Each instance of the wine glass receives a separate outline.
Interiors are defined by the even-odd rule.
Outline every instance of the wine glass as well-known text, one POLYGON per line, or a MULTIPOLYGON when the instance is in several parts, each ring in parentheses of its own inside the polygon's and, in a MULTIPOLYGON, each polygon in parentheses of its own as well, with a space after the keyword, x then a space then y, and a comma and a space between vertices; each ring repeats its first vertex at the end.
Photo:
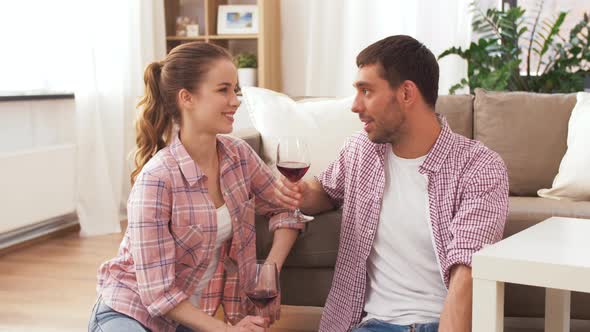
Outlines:
MULTIPOLYGON (((299 181, 306 173, 309 170, 310 166, 309 150, 304 140, 298 137, 281 137, 277 147, 277 168, 281 174, 285 176, 289 181, 294 183, 299 181)), ((288 217, 284 222, 307 222, 313 220, 313 217, 304 215, 298 207, 294 212, 293 215, 288 217)))
POLYGON ((263 310, 278 296, 280 289, 278 271, 275 263, 266 262, 261 260, 257 260, 254 273, 250 281, 246 284, 245 291, 246 295, 256 308, 256 315, 263 317, 263 310))

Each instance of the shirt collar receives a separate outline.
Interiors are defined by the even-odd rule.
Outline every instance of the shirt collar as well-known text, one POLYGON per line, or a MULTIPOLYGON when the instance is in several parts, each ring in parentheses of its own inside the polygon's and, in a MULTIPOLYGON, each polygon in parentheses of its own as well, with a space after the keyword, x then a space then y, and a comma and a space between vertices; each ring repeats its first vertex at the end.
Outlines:
POLYGON ((435 173, 439 171, 443 163, 454 146, 455 137, 443 115, 436 114, 441 126, 441 131, 434 145, 429 152, 424 162, 419 169, 421 173, 435 173))
POLYGON ((220 156, 220 174, 222 175, 235 164, 240 162, 240 157, 236 151, 235 141, 228 137, 224 135, 217 135, 217 144, 218 152, 220 156))
MULTIPOLYGON (((436 114, 437 117, 441 126, 441 131, 431 150, 429 151, 425 160, 419 169, 419 173, 435 173, 439 171, 448 154, 452 149, 454 145, 454 136, 444 116, 440 114, 436 114)), ((376 144, 375 148, 383 161, 384 159, 388 144, 376 144)))
MULTIPOLYGON (((190 156, 179 138, 179 134, 175 134, 170 146, 170 150, 173 157, 176 161, 183 175, 190 186, 192 186, 204 177, 204 173, 198 165, 190 156)), ((217 135, 217 150, 220 156, 220 174, 222 174, 235 162, 239 161, 239 156, 230 147, 231 141, 224 137, 217 135)))

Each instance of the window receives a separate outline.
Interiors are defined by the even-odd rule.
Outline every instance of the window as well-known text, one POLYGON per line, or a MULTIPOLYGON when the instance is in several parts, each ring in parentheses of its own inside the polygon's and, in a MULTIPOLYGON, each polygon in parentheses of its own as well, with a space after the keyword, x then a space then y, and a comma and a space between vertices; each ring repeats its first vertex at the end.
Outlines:
MULTIPOLYGON (((549 19, 552 23, 561 11, 566 11, 568 14, 560 29, 560 36, 569 42, 569 34, 571 30, 576 24, 580 22, 583 17, 584 12, 590 13, 590 7, 587 0, 544 0, 539 24, 537 29, 541 29, 543 25, 542 19, 549 19)), ((504 0, 504 2, 512 2, 526 10, 525 16, 533 18, 538 11, 540 0, 504 0)), ((542 62, 539 67, 539 59, 536 54, 532 54, 531 59, 531 75, 537 74, 537 68, 542 72, 545 66, 542 62)), ((529 45, 528 39, 530 30, 525 35, 526 40, 521 40, 520 44, 525 53, 529 45)), ((521 56, 523 63, 521 63, 521 71, 526 74, 526 53, 521 56)), ((543 56, 543 60, 547 61, 549 55, 554 54, 550 51, 543 56)), ((553 41, 558 42, 559 38, 553 41)), ((544 31, 542 35, 547 35, 544 31)))
POLYGON ((78 17, 74 8, 76 1, 60 0, 45 1, 41 0, 32 0, 28 1, 0 1, 0 78, 0 94, 15 94, 50 91, 73 91, 73 77, 72 62, 77 41, 80 39, 79 28, 74 22, 84 21, 78 17))

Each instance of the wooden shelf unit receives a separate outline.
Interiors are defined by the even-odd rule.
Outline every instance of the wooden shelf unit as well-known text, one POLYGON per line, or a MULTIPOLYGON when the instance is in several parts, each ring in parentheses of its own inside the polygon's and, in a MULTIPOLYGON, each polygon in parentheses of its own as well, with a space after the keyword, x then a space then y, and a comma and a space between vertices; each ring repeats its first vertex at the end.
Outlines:
POLYGON ((235 0, 231 1, 223 0, 165 0, 166 37, 167 51, 182 43, 198 41, 216 44, 226 48, 234 55, 241 52, 256 53, 258 60, 258 86, 278 91, 282 89, 281 82, 282 78, 281 73, 280 6, 280 0, 235 0), (237 5, 245 4, 258 6, 258 19, 259 25, 257 34, 217 34, 217 20, 218 6, 226 4, 237 5), (194 37, 176 36, 176 20, 177 16, 186 16, 196 20, 199 25, 200 36, 194 37))

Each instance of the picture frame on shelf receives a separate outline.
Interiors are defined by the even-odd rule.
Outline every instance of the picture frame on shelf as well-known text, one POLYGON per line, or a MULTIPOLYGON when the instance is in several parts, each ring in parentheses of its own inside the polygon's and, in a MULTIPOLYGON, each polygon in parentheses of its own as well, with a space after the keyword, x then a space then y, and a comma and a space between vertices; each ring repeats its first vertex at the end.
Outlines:
POLYGON ((254 34, 258 33, 258 9, 257 5, 220 5, 218 8, 217 34, 221 35, 226 34, 254 34))
POLYGON ((186 36, 189 37, 198 37, 199 35, 199 25, 194 23, 192 24, 187 24, 186 27, 186 36))

